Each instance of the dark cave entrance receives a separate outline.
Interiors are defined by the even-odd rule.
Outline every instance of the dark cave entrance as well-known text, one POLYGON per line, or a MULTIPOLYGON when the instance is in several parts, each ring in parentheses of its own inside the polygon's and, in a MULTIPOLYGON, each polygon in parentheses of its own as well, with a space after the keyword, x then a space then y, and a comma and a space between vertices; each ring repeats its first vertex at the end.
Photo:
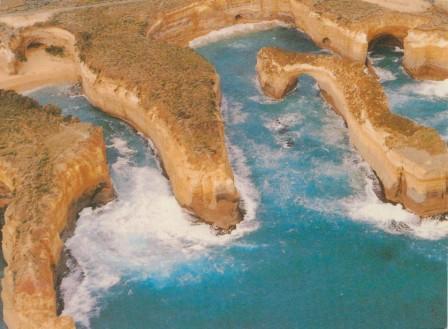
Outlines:
POLYGON ((403 49, 403 39, 399 37, 389 34, 381 34, 369 40, 368 52, 372 52, 378 49, 382 49, 387 48, 394 49, 397 47, 401 49, 403 49))

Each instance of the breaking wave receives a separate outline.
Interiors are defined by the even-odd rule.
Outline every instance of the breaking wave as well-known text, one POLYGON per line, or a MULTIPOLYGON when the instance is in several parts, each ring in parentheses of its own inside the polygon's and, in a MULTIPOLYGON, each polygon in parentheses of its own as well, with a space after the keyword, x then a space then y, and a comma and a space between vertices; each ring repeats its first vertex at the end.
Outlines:
POLYGON ((210 43, 213 43, 222 40, 239 36, 245 34, 255 32, 264 31, 272 29, 276 27, 290 27, 290 25, 284 22, 277 20, 272 20, 274 21, 269 21, 254 23, 237 24, 229 27, 227 27, 214 31, 190 41, 189 47, 193 48, 197 48, 202 47, 210 43))
POLYGON ((417 95, 425 96, 431 98, 439 98, 448 99, 448 79, 443 81, 427 81, 405 85, 401 90, 402 92, 417 95))
POLYGON ((88 328, 92 317, 98 316, 100 309, 99 298, 108 290, 123 280, 159 280, 168 279, 175 269, 184 264, 193 262, 202 258, 212 251, 214 247, 225 246, 258 227, 258 223, 255 219, 259 196, 250 181, 250 170, 246 165, 243 153, 236 147, 232 146, 230 152, 236 167, 236 184, 242 196, 246 214, 244 219, 231 234, 218 235, 209 225, 198 223, 186 213, 178 204, 170 189, 169 183, 157 168, 149 167, 137 167, 128 159, 135 152, 122 138, 114 137, 110 146, 118 150, 120 155, 112 167, 113 180, 118 193, 118 199, 98 209, 87 208, 81 212, 74 235, 66 243, 66 247, 73 258, 68 264, 71 273, 62 281, 61 288, 65 307, 63 313, 71 315, 82 326, 88 328))
POLYGON ((380 82, 392 81, 397 79, 397 77, 390 71, 380 67, 375 67, 374 65, 374 70, 380 80, 380 82))

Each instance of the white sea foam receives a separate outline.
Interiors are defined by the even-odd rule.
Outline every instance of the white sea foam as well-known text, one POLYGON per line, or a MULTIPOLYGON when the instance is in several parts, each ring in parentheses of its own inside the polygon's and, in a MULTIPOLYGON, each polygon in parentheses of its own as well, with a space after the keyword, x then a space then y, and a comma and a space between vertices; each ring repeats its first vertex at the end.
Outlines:
POLYGON ((362 161, 358 163, 350 165, 351 167, 355 166, 354 170, 361 170, 365 188, 359 191, 355 197, 349 198, 343 201, 346 213, 353 219, 368 222, 387 232, 394 234, 407 234, 421 239, 436 240, 448 237, 448 221, 444 221, 434 218, 422 219, 418 216, 407 211, 400 205, 396 205, 381 201, 375 192, 378 187, 378 183, 376 178, 371 170, 365 162, 362 161))
POLYGON ((111 140, 112 143, 109 145, 107 146, 110 147, 114 148, 123 156, 128 156, 134 154, 135 152, 134 150, 130 149, 126 141, 119 137, 113 137, 111 140))
MULTIPOLYGON (((258 196, 250 181, 250 172, 245 163, 244 154, 237 148, 232 146, 231 153, 236 165, 236 183, 243 198, 246 212, 245 220, 229 235, 218 235, 208 225, 195 223, 193 219, 183 211, 172 194, 168 182, 157 169, 149 167, 132 167, 127 159, 133 152, 124 141, 118 138, 112 138, 113 144, 120 153, 119 159, 112 167, 115 185, 119 196, 117 200, 95 210, 89 208, 82 210, 74 235, 65 244, 77 263, 68 264, 72 272, 62 281, 61 288, 65 305, 64 314, 69 314, 84 327, 89 327, 90 318, 99 314, 98 298, 109 289, 124 279, 136 280, 169 278, 174 269, 183 264, 198 260, 207 255, 215 247, 227 245, 247 233, 256 229, 258 225, 255 219, 258 202, 258 196)), ((188 280, 184 277, 181 284, 185 284, 188 280)))
POLYGON ((375 55, 376 56, 371 56, 371 54, 373 53, 369 52, 369 60, 374 64, 376 64, 384 60, 385 58, 385 56, 381 56, 375 55))
POLYGON ((362 161, 356 153, 352 152, 344 161, 344 166, 324 162, 315 164, 317 172, 314 171, 308 174, 310 180, 319 181, 323 173, 326 175, 334 178, 349 173, 354 192, 352 196, 339 198, 332 195, 324 196, 300 196, 296 198, 296 202, 308 208, 324 213, 333 214, 337 213, 344 217, 348 217, 352 220, 367 223, 379 229, 392 234, 405 234, 416 238, 430 240, 436 240, 443 239, 448 237, 448 221, 439 220, 438 218, 428 218, 422 219, 418 216, 407 211, 400 205, 396 205, 382 201, 378 197, 375 191, 379 190, 379 182, 366 162, 362 161))
POLYGON ((413 83, 405 86, 401 88, 401 92, 414 94, 419 95, 436 98, 444 98, 444 99, 448 98, 448 79, 441 81, 426 81, 417 83, 413 83))
POLYGON ((381 83, 382 82, 391 81, 396 80, 396 76, 390 71, 380 67, 374 67, 375 72, 379 78, 381 83))
POLYGON ((270 119, 266 121, 265 120, 264 126, 273 132, 280 132, 285 131, 290 127, 300 123, 304 120, 303 116, 300 112, 296 111, 298 112, 287 113, 280 116, 276 119, 274 120, 270 119))
MULTIPOLYGON (((273 104, 278 103, 284 101, 281 99, 279 100, 266 96, 264 92, 256 75, 251 78, 252 84, 256 87, 257 93, 257 95, 251 96, 250 95, 249 99, 257 103, 262 104, 273 104)), ((291 92, 295 91, 297 87, 297 86, 291 91, 291 92)))
POLYGON ((234 124, 240 124, 245 123, 248 117, 248 113, 242 111, 243 107, 243 104, 239 102, 231 102, 230 104, 227 98, 223 98, 223 100, 222 107, 226 108, 229 115, 230 122, 234 124))
POLYGON ((210 43, 213 43, 222 40, 235 37, 246 34, 254 32, 264 31, 272 29, 276 27, 288 27, 292 26, 282 21, 276 20, 272 20, 274 21, 269 21, 254 23, 237 24, 229 27, 227 27, 214 31, 190 41, 189 46, 192 48, 196 48, 204 46, 210 43))

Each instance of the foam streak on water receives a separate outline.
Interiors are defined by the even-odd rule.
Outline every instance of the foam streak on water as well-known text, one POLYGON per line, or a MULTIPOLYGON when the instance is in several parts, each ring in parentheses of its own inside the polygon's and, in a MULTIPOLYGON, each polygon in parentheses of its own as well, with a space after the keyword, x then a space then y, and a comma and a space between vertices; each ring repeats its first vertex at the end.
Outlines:
POLYGON ((267 21, 255 23, 250 23, 238 24, 211 32, 205 35, 190 41, 189 46, 192 48, 197 48, 202 47, 208 44, 213 43, 218 41, 235 37, 245 34, 256 32, 269 30, 275 27, 290 27, 290 25, 284 22, 277 20, 267 21))
POLYGON ((448 80, 441 81, 426 81, 417 83, 410 85, 406 85, 402 88, 402 92, 417 95, 425 96, 431 98, 448 99, 448 80))
POLYGON ((396 205, 380 200, 376 192, 379 188, 379 184, 373 172, 364 161, 350 167, 356 168, 346 168, 360 171, 363 173, 364 187, 364 191, 359 191, 357 195, 344 201, 345 209, 346 213, 353 219, 372 223, 379 228, 392 234, 405 234, 422 239, 435 240, 442 239, 448 236, 448 221, 442 221, 430 218, 422 219, 418 216, 411 213, 398 204, 396 205))
MULTIPOLYGON (((299 87, 280 102, 273 102, 263 97, 254 79, 257 53, 261 47, 274 46, 302 52, 322 52, 296 30, 279 29, 223 41, 197 50, 214 64, 221 78, 224 103, 222 108, 237 185, 244 199, 246 218, 230 236, 217 236, 205 225, 194 223, 177 205, 147 146, 129 127, 107 117, 89 121, 102 125, 105 131, 114 182, 119 194, 118 200, 100 209, 84 209, 74 236, 67 244, 76 261, 71 264, 72 272, 63 282, 65 312, 92 329, 203 328, 283 328, 356 328, 360 326, 376 328, 440 328, 446 326, 446 225, 442 222, 420 220, 400 207, 381 202, 375 193, 378 182, 368 166, 351 146, 343 120, 325 106, 312 79, 300 77, 299 87)), ((406 77, 400 69, 394 52, 377 57, 375 64, 391 72, 397 79, 383 82, 394 105, 393 110, 434 126, 448 135, 446 107, 441 100, 400 91, 406 77)), ((92 111, 87 111, 83 118, 90 117, 92 111)))

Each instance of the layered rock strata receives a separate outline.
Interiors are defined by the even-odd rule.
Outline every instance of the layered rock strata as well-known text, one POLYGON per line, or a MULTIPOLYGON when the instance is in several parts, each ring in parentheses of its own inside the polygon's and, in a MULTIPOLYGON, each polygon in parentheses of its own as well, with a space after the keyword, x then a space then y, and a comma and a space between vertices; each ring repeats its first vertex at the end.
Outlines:
POLYGON ((404 67, 417 78, 448 79, 448 65, 445 57, 441 53, 448 51, 448 39, 445 31, 448 21, 448 16, 442 11, 433 6, 426 7, 416 11, 409 10, 403 11, 393 10, 389 8, 400 9, 395 3, 389 3, 388 8, 382 7, 382 1, 375 1, 329 0, 325 1, 309 0, 291 0, 291 12, 295 19, 296 25, 306 33, 320 46, 330 49, 347 58, 364 63, 367 58, 369 46, 374 40, 385 35, 390 35, 400 40, 404 45, 404 67))
MULTIPOLYGON (((115 7, 105 14, 106 9, 92 9, 82 13, 67 13, 57 16, 52 22, 24 28, 9 40, 9 46, 17 58, 26 58, 25 62, 15 61, 16 75, 10 75, 0 83, 4 87, 21 87, 15 79, 28 81, 37 76, 36 85, 46 84, 38 79, 44 78, 49 82, 81 80, 84 92, 92 103, 108 113, 126 121, 151 139, 159 154, 177 199, 183 207, 202 220, 224 230, 232 229, 241 219, 239 204, 240 197, 236 187, 225 144, 224 126, 220 112, 220 96, 219 79, 212 66, 192 50, 180 48, 146 38, 142 26, 149 17, 127 16, 115 7), (54 62, 68 61, 72 64, 69 69, 62 65, 48 69, 49 77, 29 69, 30 75, 23 71, 34 56, 35 47, 56 47, 64 50, 64 59, 55 58, 54 62), (128 18, 130 22, 123 22, 123 16, 128 18)), ((121 8, 126 12, 132 13, 139 12, 121 8)))
POLYGON ((257 70, 261 87, 266 94, 280 100, 295 86, 300 75, 306 74, 315 78, 325 97, 338 113, 343 117, 347 124, 351 141, 356 148, 377 174, 384 188, 385 196, 389 201, 401 203, 409 210, 421 216, 429 216, 448 212, 447 182, 448 166, 448 150, 445 143, 434 129, 423 127, 405 118, 393 114, 389 111, 387 99, 376 77, 368 72, 364 65, 332 56, 312 55, 286 52, 275 48, 264 48, 259 52, 257 60, 257 70))
POLYGON ((435 30, 431 28, 425 28, 423 27, 412 30, 405 39, 404 42, 405 55, 403 61, 406 70, 414 77, 420 79, 424 79, 443 80, 448 78, 448 30, 447 28, 435 30))
MULTIPOLYGON (((126 121, 153 140, 171 182, 175 196, 181 205, 203 220, 225 230, 233 228, 241 219, 238 194, 225 145, 224 126, 220 112, 219 80, 212 66, 192 50, 183 48, 192 39, 219 28, 240 23, 268 20, 294 21, 319 44, 358 62, 365 62, 369 43, 378 36, 390 33, 405 43, 405 66, 412 73, 433 78, 436 70, 443 78, 446 65, 442 59, 445 45, 441 30, 445 15, 432 8, 425 12, 403 14, 371 4, 345 0, 314 1, 310 0, 222 0, 197 1, 185 0, 157 1, 149 0, 117 6, 84 9, 58 14, 48 21, 45 15, 21 20, 19 27, 15 16, 13 27, 0 25, 0 87, 21 90, 55 83, 80 81, 89 100, 106 112, 126 121), (410 38, 410 32, 432 34, 435 30, 439 39, 422 45, 420 36, 410 38)), ((446 212, 443 177, 446 171, 442 165, 446 163, 445 146, 433 130, 420 127, 405 119, 394 116, 388 112, 384 94, 370 92, 378 87, 371 77, 360 75, 361 65, 342 60, 308 60, 307 65, 321 68, 313 72, 349 125, 353 143, 377 172, 384 185, 387 199, 399 202, 422 216, 446 212), (365 84, 366 93, 341 83, 334 77, 349 74, 340 67, 353 69, 353 79, 365 84)), ((34 323, 43 328, 73 328, 71 319, 55 317, 52 271, 44 270, 43 275, 26 282, 29 272, 12 269, 5 277, 5 287, 14 287, 3 292, 5 318, 11 328, 33 328, 34 323), (25 284, 14 285, 12 278, 25 278, 25 284), (30 283, 39 285, 38 299, 30 283)), ((0 208, 9 203, 6 219, 16 204, 8 195, 17 190, 9 172, 0 170, 0 208)), ((281 79, 269 73, 264 84, 267 91, 278 97, 284 93, 274 85, 281 79)), ((34 234, 7 239, 31 247, 34 234)), ((36 228, 37 236, 54 229, 46 222, 36 228)), ((32 247, 30 269, 41 269, 34 264, 34 251, 45 254, 40 247, 32 247)), ((46 202, 60 202, 51 199, 36 199, 43 210, 52 208, 46 202)), ((56 262, 57 256, 50 260, 42 258, 43 267, 56 262)), ((14 249, 8 246, 5 255, 10 262, 14 249)), ((85 192, 86 200, 96 199, 92 193, 85 192)), ((77 193, 68 191, 62 194, 72 198, 77 193)), ((24 264, 29 260, 19 255, 17 259, 24 264)), ((74 160, 75 155, 60 154, 74 160)), ((293 78, 285 88, 294 83, 293 78)), ((62 223, 56 227, 61 231, 62 223)))
POLYGON ((56 313, 55 282, 54 269, 59 260, 63 246, 61 236, 69 222, 74 220, 78 211, 86 205, 100 205, 112 199, 114 195, 109 175, 104 143, 101 129, 59 115, 56 108, 49 106, 42 108, 32 100, 18 95, 13 92, 0 91, 0 185, 6 196, 7 206, 4 217, 2 248, 4 257, 7 264, 2 281, 2 295, 4 319, 9 329, 35 329, 52 328, 65 329, 74 328, 74 322, 68 317, 58 317, 56 313))
POLYGON ((240 0, 212 0, 201 2, 193 2, 186 6, 160 14, 157 20, 148 29, 148 36, 180 45, 186 45, 188 41, 216 29, 242 22, 251 22, 263 20, 280 20, 286 22, 295 21, 296 26, 310 36, 317 45, 328 48, 350 59, 361 62, 366 61, 370 45, 378 38, 387 35, 397 38, 404 46, 404 66, 414 78, 439 80, 448 78, 448 64, 444 53, 448 52, 448 15, 439 8, 424 0, 410 2, 402 0, 387 1, 377 0, 328 0, 324 1, 312 0, 260 0, 256 1, 240 0))
POLYGON ((187 6, 181 7, 161 13, 155 22, 149 26, 147 33, 149 37, 183 46, 188 45, 189 41, 215 30, 241 23, 247 23, 274 20, 289 22, 293 21, 290 11, 290 0, 209 0, 192 2, 187 6))

